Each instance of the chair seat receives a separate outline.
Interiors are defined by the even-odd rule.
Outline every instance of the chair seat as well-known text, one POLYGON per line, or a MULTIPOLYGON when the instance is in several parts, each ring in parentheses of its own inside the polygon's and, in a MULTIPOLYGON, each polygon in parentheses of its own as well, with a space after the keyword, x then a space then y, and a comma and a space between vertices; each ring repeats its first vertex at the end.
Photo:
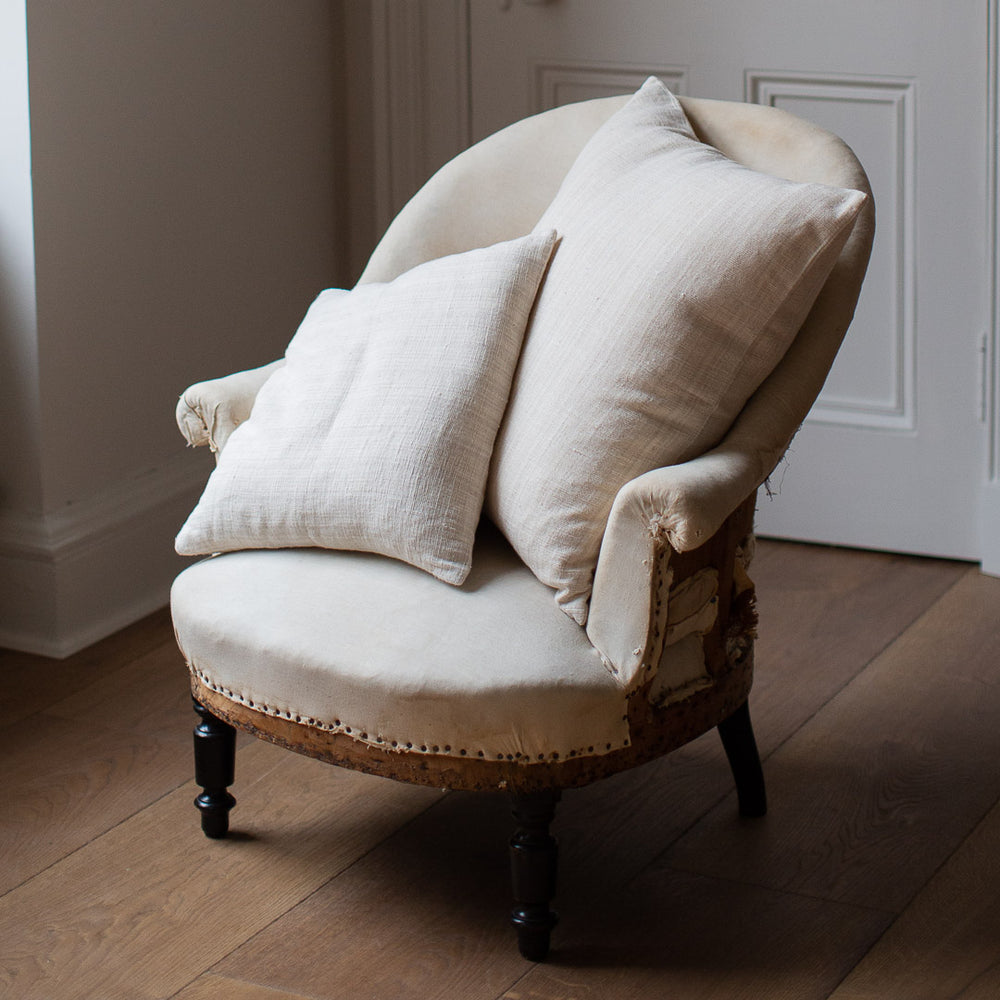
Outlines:
POLYGON ((604 664, 583 630, 557 607, 550 590, 533 576, 494 527, 484 525, 477 538, 472 571, 464 586, 452 587, 403 562, 371 554, 313 549, 242 551, 216 556, 189 567, 175 580, 170 601, 179 645, 200 683, 225 697, 260 712, 351 737, 384 749, 490 759, 549 760, 605 753, 629 745, 625 690, 604 664))

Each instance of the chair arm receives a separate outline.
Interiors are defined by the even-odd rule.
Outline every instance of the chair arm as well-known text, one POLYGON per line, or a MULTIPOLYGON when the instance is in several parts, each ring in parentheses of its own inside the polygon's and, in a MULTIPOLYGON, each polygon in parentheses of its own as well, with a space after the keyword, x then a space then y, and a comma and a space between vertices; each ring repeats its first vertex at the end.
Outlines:
POLYGON ((773 454, 741 449, 728 440, 714 450, 683 464, 653 470, 627 483, 616 496, 605 532, 597 564, 587 624, 588 638, 626 689, 632 690, 646 678, 646 667, 659 662, 664 643, 669 643, 675 630, 668 597, 675 581, 671 561, 677 554, 694 550, 714 537, 731 514, 749 498, 771 470, 773 454))
POLYGON ((249 417, 258 391, 276 369, 285 363, 282 359, 265 366, 194 384, 181 395, 176 408, 176 420, 182 434, 191 446, 208 445, 214 453, 220 452, 235 428, 249 417))

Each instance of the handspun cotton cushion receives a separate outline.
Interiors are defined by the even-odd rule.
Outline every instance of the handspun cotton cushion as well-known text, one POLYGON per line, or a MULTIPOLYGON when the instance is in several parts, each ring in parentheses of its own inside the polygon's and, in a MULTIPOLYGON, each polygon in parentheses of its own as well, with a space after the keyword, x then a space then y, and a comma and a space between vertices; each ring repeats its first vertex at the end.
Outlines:
POLYGON ((866 195, 859 192, 787 181, 743 167, 697 139, 677 99, 653 77, 588 141, 538 225, 538 230, 558 229, 562 241, 535 304, 506 416, 500 428, 487 487, 487 511, 534 573, 557 592, 555 597, 569 615, 584 624, 601 538, 617 490, 636 475, 698 456, 719 441, 754 390, 786 352, 843 247, 866 195))
POLYGON ((390 282, 324 291, 317 297, 288 347, 285 364, 261 387, 250 418, 233 432, 199 502, 177 537, 176 550, 186 556, 238 549, 314 546, 375 552, 404 560, 450 583, 460 585, 468 574, 494 438, 505 408, 529 312, 556 241, 555 232, 541 229, 525 238, 426 262, 390 282))

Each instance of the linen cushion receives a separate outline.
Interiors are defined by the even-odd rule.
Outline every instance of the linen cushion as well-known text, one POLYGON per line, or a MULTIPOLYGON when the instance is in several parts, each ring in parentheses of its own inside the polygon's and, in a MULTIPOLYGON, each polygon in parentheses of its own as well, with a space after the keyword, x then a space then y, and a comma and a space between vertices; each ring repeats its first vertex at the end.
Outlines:
POLYGON ((865 195, 857 191, 788 181, 738 165, 696 138, 678 101, 661 82, 653 78, 587 142, 537 228, 559 230, 561 241, 535 305, 506 415, 497 438, 487 489, 487 510, 537 577, 557 590, 556 599, 577 622, 585 623, 594 570, 607 518, 618 489, 639 474, 696 457, 719 441, 749 397, 788 348, 849 235, 865 195))
POLYGON ((237 549, 314 546, 375 552, 403 560, 457 585, 468 575, 492 447, 506 403, 529 312, 556 240, 555 232, 541 231, 520 239, 427 262, 387 283, 327 290, 316 299, 288 347, 285 362, 261 388, 249 419, 232 433, 200 501, 176 538, 177 552, 188 556, 237 549))

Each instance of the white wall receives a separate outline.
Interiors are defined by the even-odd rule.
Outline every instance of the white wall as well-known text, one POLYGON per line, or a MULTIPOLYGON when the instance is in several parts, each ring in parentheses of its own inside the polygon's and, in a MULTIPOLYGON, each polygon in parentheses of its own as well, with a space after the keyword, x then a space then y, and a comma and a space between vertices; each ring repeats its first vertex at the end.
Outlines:
POLYGON ((117 0, 29 0, 0 0, 0 108, 5 136, 0 178, 0 359, 3 369, 0 409, 7 444, 0 469, 0 644, 62 656, 165 603, 170 579, 184 563, 172 553, 172 536, 196 498, 211 463, 205 455, 187 452, 172 420, 177 395, 190 382, 267 362, 280 354, 316 291, 344 281, 338 173, 341 92, 339 7, 324 0, 181 0, 139 4, 117 0), (29 106, 31 180, 27 171, 29 106))

